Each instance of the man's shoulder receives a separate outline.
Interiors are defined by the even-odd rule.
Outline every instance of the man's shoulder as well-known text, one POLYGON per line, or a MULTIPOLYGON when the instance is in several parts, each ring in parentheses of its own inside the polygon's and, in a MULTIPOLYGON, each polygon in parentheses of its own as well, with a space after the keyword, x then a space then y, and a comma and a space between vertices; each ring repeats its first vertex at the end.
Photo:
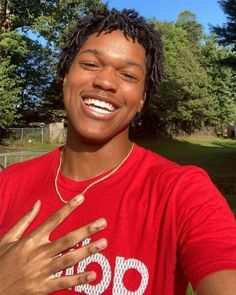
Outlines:
POLYGON ((140 157, 140 164, 143 168, 145 167, 151 172, 155 173, 162 174, 162 176, 177 178, 193 174, 202 174, 205 176, 207 175, 206 171, 200 167, 193 165, 189 164, 187 165, 183 165, 167 158, 151 150, 138 146, 140 157))
POLYGON ((140 159, 140 161, 143 161, 147 163, 150 163, 150 165, 156 165, 162 167, 174 167, 179 166, 178 164, 173 161, 170 160, 156 152, 150 149, 143 146, 137 145, 136 146, 136 150, 139 155, 140 159))
POLYGON ((1 179, 13 178, 17 178, 22 177, 27 173, 28 175, 33 172, 41 170, 42 172, 49 169, 53 164, 58 157, 59 153, 60 153, 60 149, 55 149, 55 150, 48 152, 46 152, 32 159, 27 160, 22 162, 17 162, 5 168, 0 174, 1 179))

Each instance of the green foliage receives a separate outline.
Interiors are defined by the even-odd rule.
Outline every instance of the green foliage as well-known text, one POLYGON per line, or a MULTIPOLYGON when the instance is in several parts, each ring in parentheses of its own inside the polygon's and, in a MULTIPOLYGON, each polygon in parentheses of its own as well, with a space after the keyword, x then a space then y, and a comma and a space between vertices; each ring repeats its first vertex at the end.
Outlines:
POLYGON ((204 37, 203 30, 203 26, 199 23, 197 22, 196 15, 193 13, 187 10, 185 10, 179 14, 178 19, 176 23, 176 25, 180 27, 187 33, 187 37, 192 50, 196 51, 200 47, 200 43, 199 43, 203 38, 204 37))
POLYGON ((226 63, 235 69, 236 67, 236 21, 235 23, 236 15, 236 9, 235 0, 219 0, 218 2, 226 15, 227 19, 226 24, 225 22, 222 26, 218 26, 212 27, 213 30, 216 34, 220 43, 231 48, 234 53, 229 56, 225 59, 225 63, 226 63))
POLYGON ((27 46, 27 44, 24 36, 23 36, 19 33, 14 31, 10 31, 8 32, 4 32, 0 34, 0 57, 3 58, 7 56, 11 56, 23 54, 27 52, 28 51, 27 46))
POLYGON ((20 100, 20 96, 22 89, 22 82, 20 76, 18 72, 17 61, 21 55, 26 53, 28 51, 26 42, 25 37, 14 31, 1 32, 0 37, 0 115, 0 130, 10 126, 18 120, 20 116, 17 112, 17 108, 19 104, 20 100))
POLYGON ((8 71, 4 73, 4 77, 0 78, 2 86, 1 101, 1 106, 8 105, 9 99, 5 91, 7 83, 9 90, 9 98, 12 93, 12 102, 17 98, 17 103, 12 103, 11 108, 11 115, 16 118, 20 116, 21 120, 10 120, 8 114, 7 108, 4 113, 5 126, 13 124, 16 125, 21 125, 28 121, 37 120, 44 115, 49 121, 55 119, 59 109, 63 108, 61 101, 61 91, 56 86, 56 67, 59 51, 64 43, 68 33, 74 25, 79 14, 88 13, 90 10, 102 5, 100 0, 52 0, 47 1, 41 0, 6 0, 0 2, 0 66, 3 67, 2 59, 7 60, 9 67, 8 71), (48 112, 44 107, 52 106, 52 111, 48 112), (56 89, 58 91, 57 100, 54 94, 56 89), (49 95, 53 92, 53 98, 49 95), (12 92, 15 87, 14 96, 12 92))
POLYGON ((156 26, 162 34, 162 38, 164 43, 165 53, 165 78, 160 86, 158 96, 153 98, 153 104, 156 106, 155 111, 160 120, 165 122, 170 133, 174 133, 181 129, 187 132, 191 132, 193 129, 200 128, 211 120, 215 115, 213 106, 214 102, 208 91, 208 87, 209 79, 206 71, 199 61, 199 57, 191 49, 189 38, 187 33, 181 26, 170 23, 156 23, 156 26))
POLYGON ((235 109, 236 95, 236 83, 233 71, 224 62, 232 53, 230 50, 219 46, 213 36, 207 37, 203 35, 202 27, 196 20, 196 16, 189 11, 185 11, 180 14, 177 23, 163 23, 152 20, 159 31, 161 32, 164 45, 165 63, 165 75, 164 79, 160 85, 158 95, 152 98, 150 107, 144 112, 141 118, 141 125, 135 133, 152 135, 154 134, 171 136, 179 133, 183 131, 190 134, 197 129, 200 129, 205 126, 214 126, 216 130, 222 131, 223 124, 235 121, 236 117, 235 109))
POLYGON ((32 28, 34 32, 45 38, 49 44, 54 46, 57 49, 62 47, 66 40, 66 37, 71 30, 74 26, 76 22, 77 16, 88 12, 95 7, 102 6, 101 2, 97 0, 92 1, 76 0, 67 0, 63 1, 57 0, 52 0, 50 1, 41 1, 40 5, 42 13, 35 19, 32 25, 32 28))
POLYGON ((235 121, 236 117, 236 82, 233 70, 228 66, 221 63, 231 55, 231 51, 225 47, 219 46, 217 44, 215 36, 214 35, 209 37, 205 44, 201 47, 202 53, 202 59, 201 61, 206 70, 207 71, 210 83, 209 84, 209 91, 214 100, 214 105, 216 113, 215 121, 219 123, 222 126, 223 123, 227 123, 235 121))
POLYGON ((9 127, 13 123, 16 118, 17 120, 16 109, 17 104, 19 101, 19 97, 21 89, 19 85, 20 80, 16 73, 16 68, 15 66, 11 64, 10 59, 4 59, 6 60, 0 62, 0 115, 1 113, 0 120, 0 129, 3 128, 9 127))
MULTIPOLYGON (((104 5, 100 0, 51 0, 47 1, 41 0, 9 0, 11 1, 0 1, 0 111, 2 115, 0 119, 0 128, 5 128, 12 125, 22 125, 26 122, 43 120, 47 122, 59 120, 65 116, 64 107, 62 101, 62 87, 56 77, 56 69, 59 53, 59 49, 64 43, 69 32, 74 25, 78 15, 88 14, 97 7, 104 5)), ((150 107, 144 113, 141 119, 143 123, 138 126, 154 134, 173 134, 183 130, 190 133, 194 130, 206 125, 219 125, 235 120, 235 103, 236 83, 231 69, 223 64, 225 60, 232 59, 232 51, 218 46, 213 36, 203 43, 204 36, 202 26, 198 23, 195 14, 189 11, 183 11, 179 16, 176 23, 161 23, 154 20, 155 24, 161 33, 165 47, 165 63, 166 75, 159 88, 159 95, 152 98, 150 107)))
POLYGON ((235 23, 236 15, 236 9, 235 0, 220 0, 219 3, 220 5, 227 17, 227 22, 225 23, 221 26, 217 26, 213 27, 214 30, 217 35, 218 36, 221 43, 227 45, 232 45, 233 50, 236 51, 236 21, 235 23))

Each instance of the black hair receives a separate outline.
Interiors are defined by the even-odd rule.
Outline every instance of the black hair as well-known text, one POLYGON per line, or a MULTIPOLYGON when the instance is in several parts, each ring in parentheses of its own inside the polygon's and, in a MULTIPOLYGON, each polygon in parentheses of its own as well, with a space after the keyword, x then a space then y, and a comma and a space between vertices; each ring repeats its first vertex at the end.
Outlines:
POLYGON ((146 61, 147 71, 145 84, 146 96, 146 101, 148 101, 150 95, 155 93, 158 85, 163 75, 163 49, 161 39, 159 32, 155 29, 154 24, 148 22, 134 10, 130 9, 123 9, 121 12, 115 9, 110 10, 106 7, 103 7, 94 11, 89 15, 82 16, 78 19, 77 23, 61 53, 58 68, 58 73, 60 78, 63 79, 65 75, 69 72, 71 66, 78 52, 89 36, 95 33, 99 34, 103 32, 111 32, 115 30, 119 30, 123 31, 124 35, 138 41, 144 48, 146 52, 146 61))

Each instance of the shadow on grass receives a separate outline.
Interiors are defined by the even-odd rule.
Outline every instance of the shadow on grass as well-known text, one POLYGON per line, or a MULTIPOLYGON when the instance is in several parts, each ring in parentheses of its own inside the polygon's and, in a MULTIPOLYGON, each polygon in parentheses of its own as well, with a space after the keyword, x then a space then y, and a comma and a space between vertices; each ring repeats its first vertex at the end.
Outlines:
POLYGON ((222 139, 195 139, 191 140, 177 139, 162 139, 156 138, 154 139, 136 140, 137 143, 158 153, 163 156, 180 164, 190 164, 199 166, 207 171, 215 184, 226 197, 232 209, 236 214, 236 140, 222 139))

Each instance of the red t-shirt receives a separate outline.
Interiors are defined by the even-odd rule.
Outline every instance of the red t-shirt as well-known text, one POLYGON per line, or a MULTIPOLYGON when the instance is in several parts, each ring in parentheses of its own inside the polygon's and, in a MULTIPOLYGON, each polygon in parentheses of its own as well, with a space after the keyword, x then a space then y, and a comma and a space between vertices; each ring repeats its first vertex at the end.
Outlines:
MULTIPOLYGON (((212 183, 207 175, 202 169, 192 166, 180 166, 158 155, 136 145, 131 155, 115 174, 94 186, 85 193, 85 202, 63 222, 51 235, 52 240, 56 239, 66 233, 101 217, 107 219, 108 227, 91 238, 105 237, 108 241, 108 247, 102 253, 96 254, 57 275, 68 275, 88 269, 94 269, 99 276, 93 283, 58 292, 53 294, 111 294, 119 295, 128 294, 139 295, 143 294, 156 295, 181 295, 185 294, 188 281, 195 287, 202 278, 211 273, 226 269, 236 269, 236 223, 234 217, 225 200, 212 183)), ((35 159, 21 163, 14 164, 0 173, 0 235, 7 231, 23 214, 29 210, 38 198, 43 202, 39 215, 27 231, 26 235, 49 217, 52 213, 63 205, 55 193, 54 180, 59 161, 59 149, 35 159)), ((60 174, 58 180, 58 187, 64 199, 68 200, 83 190, 89 183, 93 182, 96 178, 87 181, 77 182, 67 178, 60 174)), ((88 238, 83 244, 90 243, 88 238)))

